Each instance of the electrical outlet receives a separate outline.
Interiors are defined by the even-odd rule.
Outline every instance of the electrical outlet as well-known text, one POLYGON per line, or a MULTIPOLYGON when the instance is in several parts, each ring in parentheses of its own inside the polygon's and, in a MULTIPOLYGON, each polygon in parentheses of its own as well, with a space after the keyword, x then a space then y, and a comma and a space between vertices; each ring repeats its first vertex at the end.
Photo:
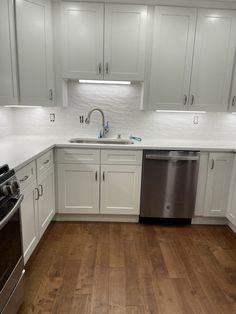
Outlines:
POLYGON ((82 125, 84 122, 84 116, 79 116, 80 122, 82 125))
POLYGON ((199 116, 194 116, 193 119, 193 124, 199 124, 199 116))
POLYGON ((55 113, 50 113, 50 122, 55 122, 55 113))

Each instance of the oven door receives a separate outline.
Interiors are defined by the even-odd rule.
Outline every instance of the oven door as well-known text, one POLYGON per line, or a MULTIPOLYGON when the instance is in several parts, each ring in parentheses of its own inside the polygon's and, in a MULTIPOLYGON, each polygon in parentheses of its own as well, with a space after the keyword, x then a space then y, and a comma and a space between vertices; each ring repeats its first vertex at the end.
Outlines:
POLYGON ((4 307, 9 300, 10 297, 21 277, 24 266, 22 251, 21 223, 20 214, 20 206, 23 199, 23 194, 18 196, 13 196, 11 197, 3 203, 1 203, 0 210, 0 314, 4 307))

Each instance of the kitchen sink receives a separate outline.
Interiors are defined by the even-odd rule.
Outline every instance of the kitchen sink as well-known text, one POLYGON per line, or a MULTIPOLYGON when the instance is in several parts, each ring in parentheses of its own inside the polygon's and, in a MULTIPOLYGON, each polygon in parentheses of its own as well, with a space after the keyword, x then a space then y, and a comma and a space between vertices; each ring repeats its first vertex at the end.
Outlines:
POLYGON ((101 138, 97 139, 87 138, 89 139, 83 138, 74 138, 69 140, 70 143, 90 144, 111 144, 130 145, 134 144, 132 140, 126 139, 111 139, 101 138))

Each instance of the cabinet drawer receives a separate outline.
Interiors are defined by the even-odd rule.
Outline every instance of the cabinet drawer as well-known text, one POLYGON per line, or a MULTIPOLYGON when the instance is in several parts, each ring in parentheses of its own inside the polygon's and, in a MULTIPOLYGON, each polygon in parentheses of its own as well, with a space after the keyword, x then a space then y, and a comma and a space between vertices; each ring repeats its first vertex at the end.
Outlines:
POLYGON ((48 169, 52 166, 54 161, 53 160, 53 150, 50 150, 50 151, 46 153, 40 157, 36 160, 37 170, 37 174, 38 176, 44 172, 44 171, 48 169))
POLYGON ((35 161, 33 161, 21 169, 16 172, 17 179, 19 180, 21 190, 24 190, 26 187, 27 186, 35 180, 36 180, 36 168, 35 161))
POLYGON ((92 164, 99 164, 100 162, 100 150, 92 149, 69 149, 63 148, 65 149, 57 149, 56 152, 56 162, 59 163, 63 163, 67 164, 67 163, 92 164))
POLYGON ((101 160, 102 164, 123 164, 130 165, 128 164, 137 165, 141 165, 142 163, 142 151, 128 150, 102 150, 101 153, 101 160))

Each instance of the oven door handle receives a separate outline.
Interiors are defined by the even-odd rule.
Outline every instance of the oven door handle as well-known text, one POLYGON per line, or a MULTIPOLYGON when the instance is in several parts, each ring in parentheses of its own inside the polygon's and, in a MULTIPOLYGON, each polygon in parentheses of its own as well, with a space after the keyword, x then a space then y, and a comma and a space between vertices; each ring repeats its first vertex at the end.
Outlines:
POLYGON ((4 227, 16 212, 20 206, 24 198, 24 195, 21 194, 17 202, 10 212, 9 211, 8 215, 3 218, 0 222, 0 230, 4 227))

